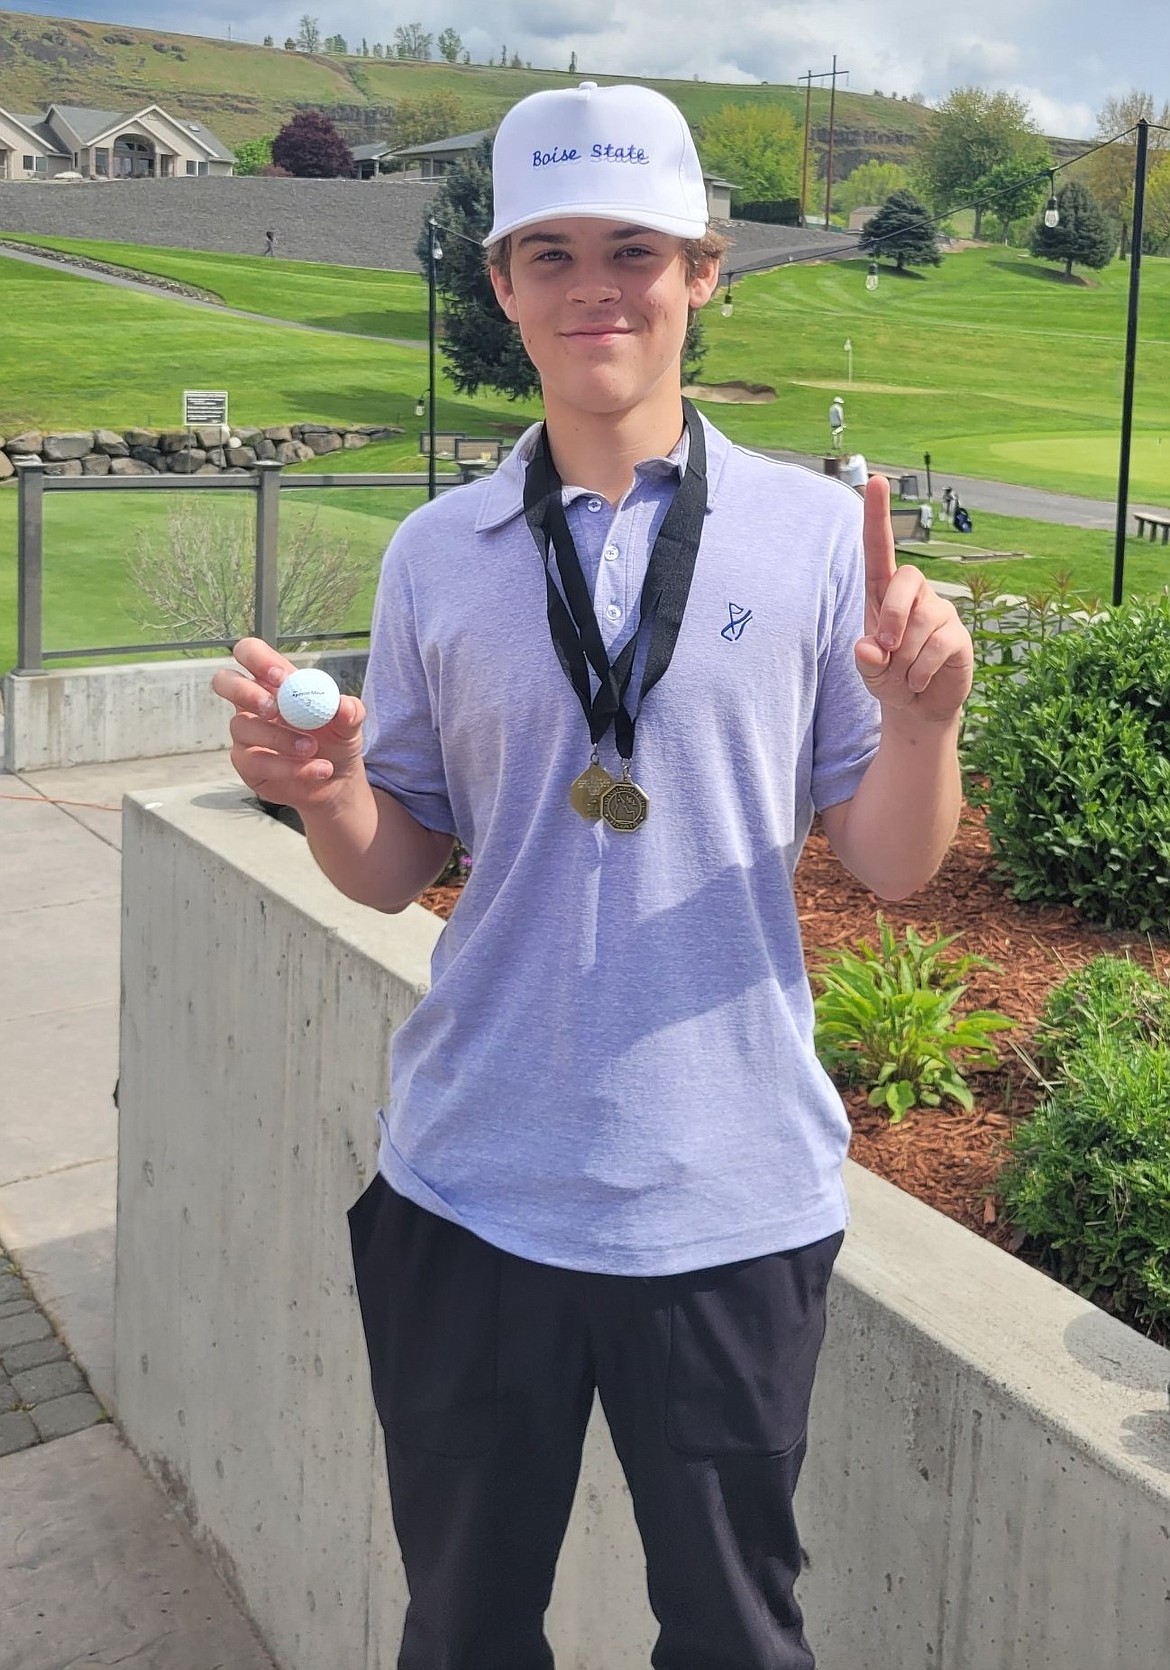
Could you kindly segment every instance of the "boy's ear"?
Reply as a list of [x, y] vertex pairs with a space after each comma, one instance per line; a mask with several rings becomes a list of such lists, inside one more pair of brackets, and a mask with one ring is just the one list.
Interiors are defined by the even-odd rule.
[[508, 279], [496, 267], [490, 267], [489, 276], [497, 301], [508, 319], [512, 322], [519, 322], [514, 292]]
[[696, 310], [706, 305], [718, 287], [719, 277], [719, 258], [712, 258], [701, 265], [695, 276], [688, 284], [688, 298], [690, 309]]

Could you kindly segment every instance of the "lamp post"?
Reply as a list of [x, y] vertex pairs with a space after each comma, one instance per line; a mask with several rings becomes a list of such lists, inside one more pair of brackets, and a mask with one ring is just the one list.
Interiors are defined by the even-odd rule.
[[1131, 450], [1134, 388], [1140, 293], [1140, 282], [1149, 127], [1148, 119], [1142, 118], [1137, 124], [1137, 145], [1135, 167], [1134, 204], [1130, 253], [1130, 273], [1121, 428], [1112, 602], [1116, 608], [1122, 601]]
[[432, 217], [428, 222], [428, 258], [427, 267], [428, 289], [428, 426], [429, 434], [428, 463], [428, 498], [433, 500], [437, 493], [436, 471], [436, 267], [443, 254], [437, 238], [438, 225]]

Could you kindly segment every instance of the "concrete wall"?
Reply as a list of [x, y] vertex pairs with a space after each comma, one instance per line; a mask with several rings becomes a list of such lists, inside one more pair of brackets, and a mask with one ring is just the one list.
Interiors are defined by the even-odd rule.
[[[9, 772], [33, 771], [82, 764], [221, 750], [230, 745], [228, 726], [230, 711], [210, 687], [216, 668], [233, 663], [227, 657], [150, 663], [140, 662], [108, 666], [68, 667], [33, 675], [6, 675], [3, 682], [4, 769]], [[345, 691], [358, 692], [368, 654], [364, 649], [292, 657], [300, 665], [320, 665], [331, 672]]]
[[[344, 1212], [371, 1173], [388, 1038], [424, 988], [439, 922], [416, 908], [385, 920], [344, 900], [318, 875], [300, 837], [249, 809], [244, 791], [159, 792], [127, 802], [124, 853], [123, 1001], [115, 1358], [117, 1414], [130, 1438], [218, 1554], [284, 1670], [390, 1670], [404, 1606], [348, 1256]], [[1170, 1662], [1170, 1355], [876, 1178], [850, 1168], [855, 1221], [838, 1269], [801, 1507], [810, 1562], [802, 1590], [821, 1670], [1161, 1670]], [[561, 1670], [644, 1670], [654, 1635], [628, 1501], [604, 1429], [595, 1422], [549, 1623]]]

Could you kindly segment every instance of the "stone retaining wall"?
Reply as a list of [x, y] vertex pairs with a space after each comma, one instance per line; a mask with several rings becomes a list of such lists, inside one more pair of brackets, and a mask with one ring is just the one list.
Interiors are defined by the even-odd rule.
[[8, 437], [0, 435], [0, 483], [15, 476], [15, 463], [23, 459], [40, 460], [47, 475], [113, 475], [244, 473], [261, 460], [287, 464], [303, 462], [341, 450], [352, 450], [403, 433], [401, 427], [369, 425], [328, 426], [314, 422], [259, 428], [249, 427], [199, 426], [191, 430], [128, 429], [121, 432], [105, 429], [52, 433], [30, 430]]

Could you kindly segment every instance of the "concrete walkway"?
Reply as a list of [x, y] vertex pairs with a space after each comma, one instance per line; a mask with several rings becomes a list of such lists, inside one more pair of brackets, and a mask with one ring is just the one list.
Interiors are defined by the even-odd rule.
[[[99, 1399], [113, 1412], [113, 1312], [117, 1126], [112, 1096], [118, 1056], [121, 795], [129, 789], [232, 778], [225, 754], [211, 754], [0, 778], [0, 1238]], [[0, 1455], [0, 1670], [69, 1670], [90, 1663], [119, 1664], [141, 1670], [272, 1670], [272, 1662], [192, 1535], [109, 1422]]]

